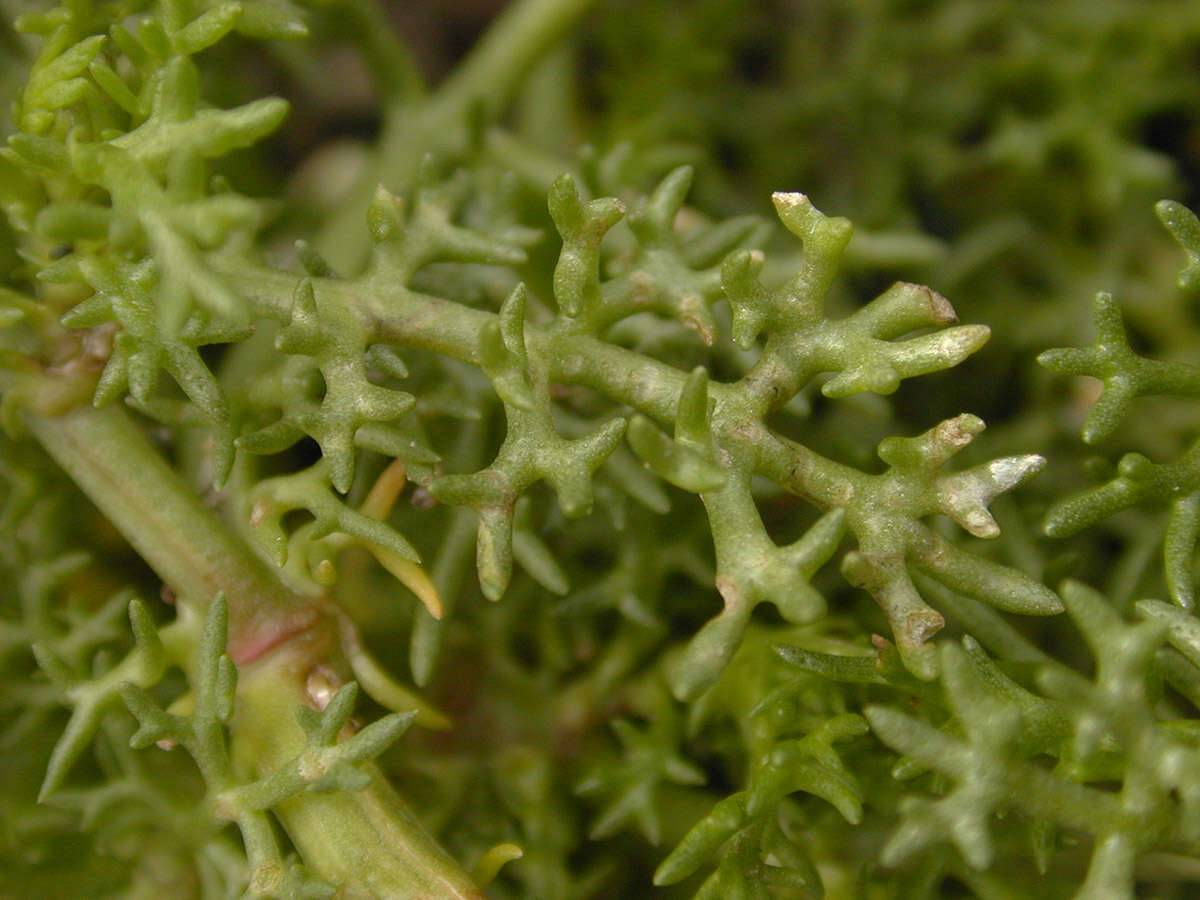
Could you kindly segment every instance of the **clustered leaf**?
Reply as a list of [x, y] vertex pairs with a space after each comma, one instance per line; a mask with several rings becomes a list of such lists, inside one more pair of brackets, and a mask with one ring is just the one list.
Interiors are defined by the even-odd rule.
[[[866, 11], [804, 3], [779, 13], [795, 26], [767, 36], [742, 4], [628, 5], [623, 31], [600, 19], [579, 47], [561, 39], [584, 0], [518, 0], [452, 74], [428, 90], [375, 2], [262, 0], [73, 0], [0, 24], [0, 90], [11, 102], [0, 168], [0, 702], [0, 749], [31, 748], [5, 775], [0, 868], [49, 872], [87, 831], [81, 881], [54, 885], [63, 894], [321, 898], [370, 892], [433, 892], [572, 899], [644, 891], [635, 874], [706, 900], [719, 898], [1017, 896], [1100, 898], [1187, 894], [1200, 850], [1200, 627], [1193, 614], [1200, 519], [1200, 447], [1186, 414], [1143, 429], [1141, 397], [1200, 397], [1190, 313], [1159, 300], [1159, 256], [1127, 212], [1187, 169], [1187, 153], [1159, 133], [1200, 112], [1200, 96], [1181, 74], [1200, 35], [1195, 11], [1092, 4], [938, 3]], [[1130, 444], [1106, 482], [1066, 498], [1041, 473], [1079, 399], [1015, 412], [993, 390], [975, 400], [1004, 420], [997, 434], [942, 395], [947, 377], [1035, 396], [1014, 374], [1027, 349], [1066, 340], [1079, 324], [1054, 301], [1075, 284], [1081, 240], [1122, 268], [1128, 323], [1110, 293], [1094, 296], [1095, 343], [1040, 353], [1051, 374], [1099, 380], [1082, 442]], [[362, 73], [382, 103], [374, 149], [320, 147], [292, 173], [273, 171], [345, 113]], [[52, 436], [95, 413], [163, 452], [163, 471]], [[701, 210], [742, 206], [760, 167], [854, 213], [864, 232], [792, 189], [770, 195], [780, 230], [754, 216], [709, 217]], [[1186, 294], [1200, 285], [1200, 218], [1165, 200], [1156, 214], [1186, 256], [1176, 284]], [[914, 277], [1023, 326], [955, 375], [991, 338], [932, 289]], [[1023, 525], [1042, 513], [1048, 537], [1108, 530], [1079, 557], [1051, 550]], [[289, 113], [280, 97], [246, 98], [258, 80], [312, 103], [299, 127], [264, 145]], [[359, 686], [389, 712], [368, 722], [354, 713]], [[45, 764], [39, 805], [14, 787]], [[176, 573], [227, 591], [172, 593]], [[564, 152], [581, 130], [604, 138], [604, 148]], [[388, 753], [414, 721], [435, 732]], [[264, 706], [265, 696], [299, 702], [294, 719]], [[1072, 187], [1029, 190], [1029, 173]], [[307, 37], [306, 49], [249, 45]], [[889, 146], [897, 122], [922, 133]], [[397, 680], [406, 666], [431, 703]], [[783, 75], [800, 73], [807, 90], [783, 90]], [[346, 50], [365, 64], [341, 79]]]
[[[374, 384], [368, 380], [366, 356], [367, 330], [351, 309], [333, 299], [318, 304], [311, 281], [306, 279], [296, 289], [288, 325], [276, 334], [275, 347], [287, 354], [312, 358], [311, 368], [319, 372], [324, 389], [319, 402], [311, 402], [305, 393], [281, 392], [287, 418], [240, 439], [239, 446], [252, 451], [275, 453], [285, 450], [306, 434], [318, 441], [334, 488], [343, 494], [349, 490], [354, 474], [354, 453], [359, 430], [374, 423], [386, 424], [408, 412], [415, 402], [411, 395]], [[401, 443], [393, 432], [377, 428], [370, 437], [364, 435], [364, 441], [375, 447]], [[372, 357], [376, 363], [382, 361], [394, 371], [402, 371], [403, 364], [392, 356], [377, 354]], [[302, 381], [311, 366], [303, 365], [288, 373], [287, 380], [292, 383]]]
[[[722, 799], [691, 828], [655, 872], [655, 884], [670, 885], [717, 861], [717, 868], [704, 882], [697, 896], [770, 896], [772, 886], [786, 886], [818, 892], [822, 881], [803, 843], [793, 837], [809, 816], [797, 795], [809, 794], [834, 808], [851, 824], [862, 820], [863, 789], [833, 746], [864, 735], [867, 725], [859, 714], [834, 714], [812, 689], [819, 680], [795, 676], [794, 670], [777, 656], [760, 657], [765, 635], [752, 630], [745, 644], [718, 679], [694, 704], [690, 732], [701, 733], [728, 721], [736, 724], [750, 757], [744, 788]], [[810, 630], [793, 629], [794, 634], [812, 634]]]
[[[683, 785], [696, 785], [705, 782], [704, 773], [695, 765], [677, 753], [664, 752], [665, 746], [669, 746], [671, 737], [658, 734], [643, 734], [630, 720], [618, 719], [611, 724], [622, 746], [622, 757], [610, 770], [600, 769], [589, 774], [578, 784], [576, 790], [583, 795], [602, 791], [615, 794], [596, 817], [590, 830], [592, 838], [604, 838], [616, 833], [629, 820], [634, 820], [650, 842], [656, 845], [661, 841], [662, 823], [658, 810], [659, 800], [655, 790], [661, 780]], [[665, 718], [654, 723], [653, 730], [670, 729], [671, 723]]]
[[[1170, 463], [1155, 464], [1140, 452], [1126, 453], [1119, 462], [1115, 479], [1055, 504], [1046, 515], [1045, 530], [1052, 536], [1067, 537], [1130, 507], [1166, 504], [1169, 510], [1164, 537], [1164, 560], [1168, 591], [1173, 601], [1187, 610], [1196, 604], [1192, 562], [1200, 529], [1200, 444], [1195, 443]], [[1200, 394], [1200, 369], [1186, 363], [1148, 359], [1133, 352], [1129, 345], [1119, 308], [1110, 294], [1097, 294], [1092, 307], [1097, 329], [1097, 345], [1088, 349], [1057, 349], [1044, 352], [1038, 360], [1052, 371], [1062, 374], [1087, 375], [1103, 380], [1104, 389], [1085, 420], [1083, 438], [1089, 443], [1101, 441], [1111, 434], [1139, 396], [1161, 394], [1194, 397]], [[1178, 204], [1165, 201], [1157, 206], [1159, 218], [1189, 255], [1189, 261], [1179, 278], [1180, 288], [1190, 288], [1200, 225], [1195, 214]]]
[[[129, 601], [129, 615], [138, 645], [121, 663], [94, 679], [78, 679], [61, 657], [50, 646], [34, 644], [33, 648], [39, 664], [61, 689], [72, 707], [71, 718], [52, 754], [41, 789], [41, 798], [47, 797], [63, 783], [69, 771], [89, 746], [103, 718], [120, 700], [126, 685], [150, 687], [159, 681], [168, 662], [178, 662], [174, 655], [179, 651], [189, 625], [182, 619], [165, 632], [166, 639], [154, 628], [143, 605], [135, 598]], [[167, 646], [171, 646], [172, 654], [168, 657]]]
[[[303, 578], [329, 582], [333, 577], [331, 557], [335, 548], [314, 543], [335, 533], [359, 539], [371, 548], [389, 552], [413, 563], [421, 561], [419, 555], [403, 535], [377, 518], [347, 505], [329, 486], [328, 463], [322, 459], [306, 470], [259, 481], [251, 492], [252, 506], [250, 523], [261, 546], [282, 568], [293, 558], [291, 547], [297, 544], [302, 555], [307, 554], [308, 572], [299, 573]], [[312, 521], [288, 535], [283, 525], [284, 517], [296, 510], [305, 510], [313, 515]]]
[[525, 289], [519, 285], [507, 298], [497, 321], [489, 323], [481, 338], [483, 366], [503, 402], [508, 422], [507, 436], [494, 461], [485, 469], [471, 475], [446, 475], [431, 486], [431, 492], [439, 501], [474, 507], [480, 518], [477, 557], [481, 585], [488, 599], [499, 599], [508, 583], [512, 567], [512, 524], [517, 499], [534, 481], [544, 478], [554, 486], [564, 514], [575, 517], [588, 513], [592, 504], [591, 475], [615, 448], [626, 427], [625, 419], [614, 419], [587, 437], [571, 440], [558, 436], [541, 388], [536, 388], [525, 340]]
[[97, 384], [94, 402], [102, 406], [126, 395], [144, 411], [177, 425], [187, 422], [186, 410], [174, 410], [168, 399], [154, 392], [161, 369], [167, 371], [214, 431], [217, 481], [225, 480], [233, 461], [233, 441], [231, 417], [225, 397], [197, 349], [202, 345], [231, 342], [247, 335], [241, 326], [230, 327], [217, 323], [206, 325], [195, 317], [177, 334], [165, 335], [155, 322], [159, 286], [156, 271], [147, 261], [135, 266], [97, 260], [80, 261], [81, 271], [96, 293], [70, 310], [63, 318], [63, 324], [75, 328], [95, 328], [114, 321], [121, 329], [112, 338], [112, 351]]
[[211, 603], [195, 650], [192, 711], [185, 716], [162, 709], [139, 684], [129, 681], [120, 684], [120, 696], [140, 725], [129, 741], [134, 748], [183, 746], [194, 758], [207, 785], [209, 806], [217, 819], [235, 822], [242, 834], [250, 864], [250, 889], [255, 895], [277, 897], [306, 896], [331, 897], [335, 888], [304, 873], [295, 860], [283, 859], [267, 811], [300, 792], [361, 791], [371, 780], [358, 766], [377, 757], [407, 729], [416, 712], [389, 714], [351, 736], [343, 737], [358, 691], [354, 682], [342, 686], [320, 711], [301, 706], [296, 713], [308, 743], [302, 754], [256, 780], [244, 781], [234, 771], [225, 730], [234, 710], [238, 670], [224, 650], [228, 620], [227, 603], [221, 595]]
[[[903, 807], [903, 822], [883, 852], [885, 863], [898, 863], [937, 841], [953, 841], [969, 865], [982, 870], [992, 863], [994, 848], [989, 832], [993, 814], [1015, 807], [1035, 820], [1094, 835], [1091, 866], [1078, 896], [1132, 896], [1137, 856], [1150, 844], [1194, 841], [1196, 824], [1193, 793], [1178, 781], [1200, 761], [1192, 743], [1175, 739], [1167, 724], [1148, 712], [1146, 665], [1163, 640], [1164, 626], [1152, 621], [1126, 625], [1101, 594], [1077, 582], [1064, 583], [1063, 601], [1098, 660], [1094, 682], [1058, 665], [1041, 671], [1040, 688], [1060, 703], [1040, 699], [1017, 688], [969, 642], [961, 649], [950, 643], [942, 647], [942, 678], [947, 700], [966, 741], [942, 734], [910, 716], [885, 707], [869, 707], [865, 714], [882, 741], [955, 780], [955, 790], [935, 800], [914, 798]], [[1053, 773], [1024, 761], [1042, 753], [1058, 758]], [[1115, 779], [1123, 786], [1117, 795], [1088, 784]], [[1024, 699], [1016, 704], [1007, 701], [1016, 694]]]

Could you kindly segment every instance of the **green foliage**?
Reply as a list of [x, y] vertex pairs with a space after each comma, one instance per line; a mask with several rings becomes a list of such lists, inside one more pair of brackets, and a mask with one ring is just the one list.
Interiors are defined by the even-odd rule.
[[[146, 897], [849, 898], [1190, 896], [1200, 878], [1200, 627], [1194, 617], [1200, 494], [1196, 289], [1200, 281], [1200, 220], [1184, 205], [1156, 198], [1196, 195], [1200, 16], [1186, 3], [985, 3], [518, 0], [434, 86], [376, 3], [172, 0], [0, 3], [0, 89], [7, 103], [0, 171], [0, 748], [15, 761], [0, 777], [0, 867], [13, 894]], [[342, 108], [373, 109], [370, 144], [343, 137]], [[1089, 293], [1096, 339], [1079, 338]]]

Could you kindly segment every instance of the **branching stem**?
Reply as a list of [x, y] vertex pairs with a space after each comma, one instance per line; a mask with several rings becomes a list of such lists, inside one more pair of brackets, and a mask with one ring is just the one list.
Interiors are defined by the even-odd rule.
[[460, 64], [453, 75], [421, 105], [414, 105], [408, 96], [384, 111], [384, 123], [372, 164], [350, 198], [332, 216], [316, 241], [317, 247], [336, 269], [355, 273], [366, 259], [367, 246], [360, 219], [378, 183], [397, 193], [409, 188], [421, 162], [428, 153], [444, 153], [457, 149], [466, 138], [468, 121], [476, 113], [489, 120], [498, 114], [522, 76], [569, 31], [596, 0], [523, 0], [513, 4], [492, 24], [484, 38]]

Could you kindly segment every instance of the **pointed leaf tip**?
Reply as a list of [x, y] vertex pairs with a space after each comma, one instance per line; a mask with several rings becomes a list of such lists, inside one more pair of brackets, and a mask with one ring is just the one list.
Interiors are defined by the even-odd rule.
[[374, 243], [379, 244], [398, 239], [404, 235], [403, 204], [401, 199], [393, 194], [380, 183], [376, 188], [367, 212], [367, 226]]

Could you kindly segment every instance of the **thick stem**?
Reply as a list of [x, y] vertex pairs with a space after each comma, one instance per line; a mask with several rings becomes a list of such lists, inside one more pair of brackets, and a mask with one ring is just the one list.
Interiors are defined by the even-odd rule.
[[[308, 686], [312, 675], [350, 671], [336, 640], [336, 622], [314, 606], [312, 600], [293, 594], [264, 563], [185, 485], [122, 409], [80, 407], [57, 418], [27, 416], [28, 425], [48, 452], [177, 595], [179, 602], [200, 613], [219, 591], [229, 600], [229, 652], [240, 668], [236, 714], [229, 727], [233, 752], [244, 773], [254, 777], [270, 772], [305, 749], [305, 738], [294, 714], [299, 704], [318, 705]], [[373, 780], [365, 790], [305, 795], [283, 802], [275, 811], [311, 871], [339, 887], [344, 898], [427, 898], [431, 900], [476, 900], [482, 896], [450, 856], [427, 834], [377, 769], [369, 768]]]
[[[344, 900], [391, 898], [398, 900], [482, 900], [483, 895], [451, 857], [429, 835], [375, 765], [364, 766], [372, 781], [361, 791], [299, 794], [273, 808], [309, 870], [335, 885]], [[262, 776], [293, 759], [305, 749], [305, 737], [293, 712], [301, 703], [317, 707], [321, 698], [308, 688], [313, 676], [321, 677], [324, 690], [334, 670], [327, 666], [313, 667], [312, 659], [332, 650], [310, 646], [321, 641], [321, 635], [303, 635], [240, 673], [238, 709], [231, 724], [233, 761], [245, 777]]]
[[123, 409], [80, 407], [54, 419], [30, 415], [26, 420], [38, 441], [173, 591], [180, 603], [193, 607], [200, 615], [217, 592], [223, 592], [229, 601], [231, 645], [277, 630], [311, 608], [311, 603], [288, 590], [265, 562], [255, 555], [180, 479]]

